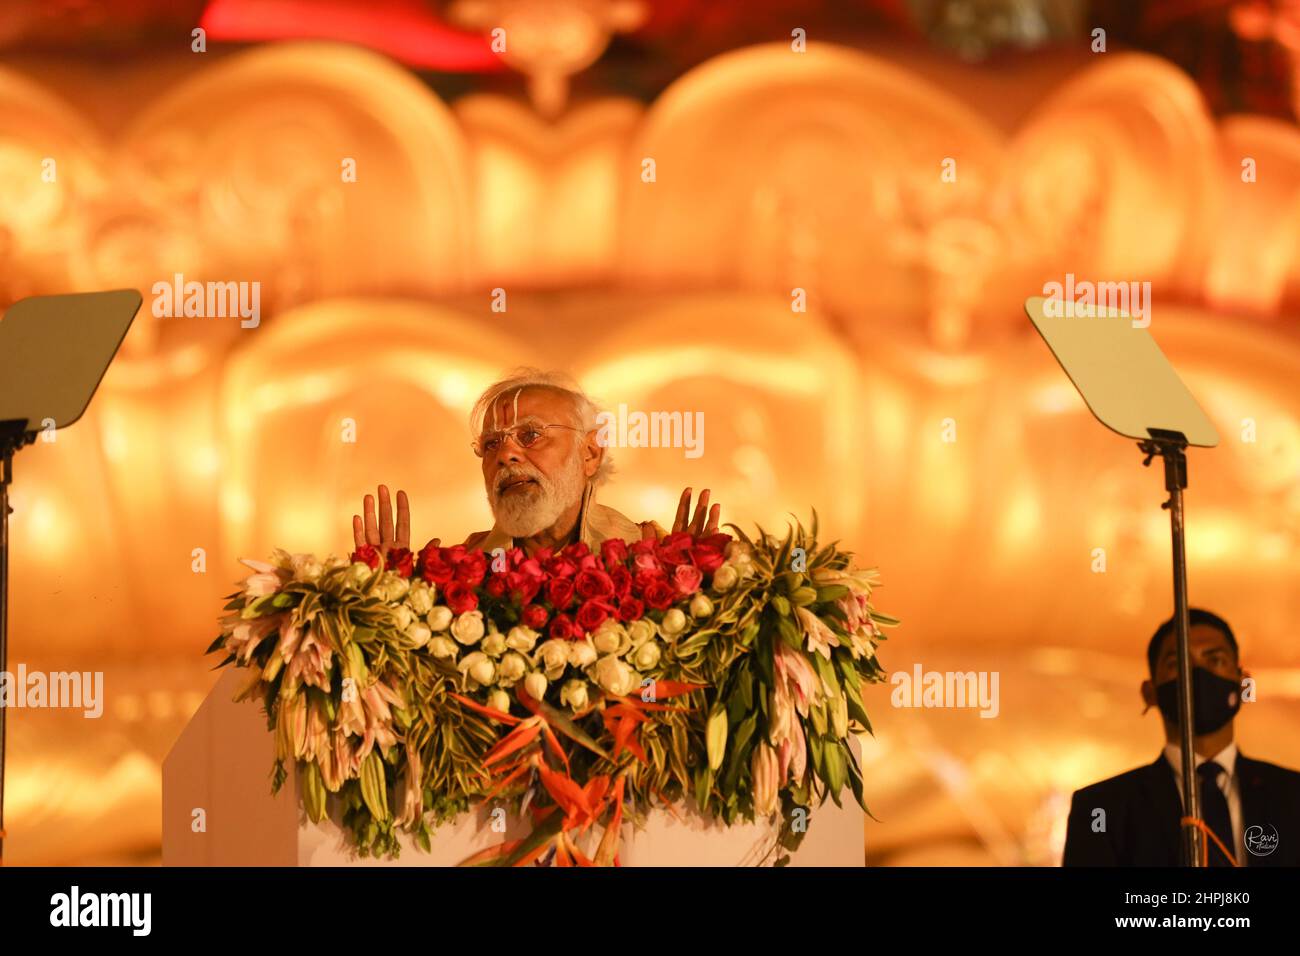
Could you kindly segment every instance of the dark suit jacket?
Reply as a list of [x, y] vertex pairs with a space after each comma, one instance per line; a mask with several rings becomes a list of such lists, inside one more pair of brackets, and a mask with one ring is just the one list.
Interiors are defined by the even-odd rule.
[[[1154, 763], [1075, 791], [1070, 809], [1063, 866], [1181, 866], [1181, 801], [1175, 776], [1162, 752]], [[1300, 866], [1300, 773], [1269, 763], [1247, 758], [1238, 751], [1236, 766], [1241, 803], [1243, 831], [1246, 835], [1246, 866]], [[1093, 832], [1094, 809], [1105, 809], [1105, 832]], [[1251, 852], [1251, 844], [1262, 850], [1268, 846], [1274, 833], [1277, 837], [1272, 852], [1262, 856]], [[1263, 840], [1252, 840], [1252, 836], [1263, 835]], [[1225, 835], [1219, 836], [1231, 847]]]

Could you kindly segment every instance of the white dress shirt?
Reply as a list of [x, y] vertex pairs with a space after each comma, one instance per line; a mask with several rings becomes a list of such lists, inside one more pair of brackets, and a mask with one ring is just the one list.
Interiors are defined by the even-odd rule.
[[[1233, 847], [1238, 864], [1245, 865], [1242, 813], [1238, 776], [1235, 771], [1238, 752], [1235, 742], [1231, 742], [1210, 759], [1224, 768], [1225, 773], [1219, 775], [1217, 782], [1226, 799], [1233, 831]], [[1174, 774], [1180, 806], [1183, 802], [1181, 748], [1175, 744], [1167, 744], [1164, 749], [1165, 756]], [[1199, 768], [1207, 759], [1195, 753], [1195, 768]], [[1225, 835], [1218, 834], [1222, 840]]]

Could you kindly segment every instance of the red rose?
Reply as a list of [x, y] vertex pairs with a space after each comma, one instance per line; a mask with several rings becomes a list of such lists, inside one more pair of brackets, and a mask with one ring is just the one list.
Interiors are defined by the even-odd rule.
[[699, 589], [703, 576], [701, 570], [689, 564], [680, 564], [674, 570], [672, 580], [678, 594], [683, 597], [694, 593]]
[[674, 586], [665, 579], [658, 579], [649, 584], [644, 593], [644, 600], [652, 608], [662, 610], [666, 609], [673, 604], [677, 595]]
[[574, 623], [567, 615], [557, 614], [550, 624], [548, 634], [551, 639], [571, 640], [580, 636]]
[[697, 545], [691, 552], [692, 561], [699, 569], [707, 574], [712, 574], [724, 563], [725, 557], [723, 551], [707, 545]]
[[432, 548], [422, 553], [422, 577], [428, 582], [443, 588], [452, 581], [455, 569], [453, 565], [448, 561], [443, 553], [444, 549]]
[[519, 588], [519, 599], [521, 604], [528, 604], [533, 602], [542, 588], [542, 580], [529, 577], [524, 579]]
[[561, 550], [560, 554], [576, 564], [579, 561], [585, 556], [591, 553], [585, 542], [579, 541], [566, 546]]
[[650, 571], [639, 571], [632, 577], [632, 592], [638, 596], [644, 597], [646, 591], [654, 583], [666, 580], [666, 575], [661, 571]]
[[526, 626], [535, 630], [539, 630], [545, 626], [549, 617], [549, 613], [544, 606], [537, 604], [528, 604], [523, 610], [521, 617], [522, 623]]
[[649, 572], [660, 571], [662, 567], [660, 560], [655, 554], [647, 552], [642, 552], [634, 555], [633, 562], [633, 568], [640, 572]]
[[614, 567], [621, 566], [627, 561], [628, 549], [626, 542], [619, 538], [608, 538], [601, 543], [601, 554], [607, 569], [612, 571]]
[[687, 532], [678, 532], [669, 535], [659, 542], [656, 550], [656, 554], [662, 563], [676, 565], [688, 562], [690, 557], [690, 551], [694, 544], [692, 537]]
[[509, 584], [506, 573], [497, 573], [489, 576], [485, 588], [486, 593], [493, 598], [501, 598], [506, 594], [509, 588]]
[[600, 625], [610, 614], [610, 606], [594, 598], [582, 604], [577, 613], [576, 618], [579, 628], [585, 632], [591, 632], [597, 629]]
[[632, 588], [632, 574], [626, 567], [618, 566], [612, 569], [609, 574], [613, 588], [614, 595], [621, 600], [629, 596]]
[[352, 553], [350, 560], [353, 564], [359, 562], [364, 563], [373, 570], [377, 569], [379, 565], [380, 557], [378, 548], [372, 545], [367, 544], [362, 546]]
[[546, 587], [547, 598], [556, 610], [561, 610], [567, 607], [571, 601], [574, 593], [574, 583], [572, 578], [551, 578]]
[[578, 596], [584, 600], [611, 596], [614, 592], [613, 582], [608, 574], [601, 570], [585, 570], [579, 572], [575, 579], [575, 588]]
[[456, 614], [461, 614], [476, 609], [478, 605], [478, 598], [473, 588], [459, 581], [452, 581], [443, 590], [443, 595], [446, 605]]
[[644, 603], [640, 599], [628, 597], [621, 600], [618, 607], [618, 616], [620, 620], [625, 623], [633, 621], [644, 617], [645, 611]]
[[576, 562], [563, 556], [559, 556], [552, 559], [546, 565], [547, 572], [554, 578], [572, 578], [577, 572], [578, 568]]
[[479, 551], [471, 553], [464, 554], [455, 565], [455, 580], [470, 586], [476, 586], [481, 583], [487, 570], [487, 558], [484, 552]]
[[392, 548], [384, 557], [384, 565], [386, 570], [390, 570], [404, 577], [410, 577], [414, 569], [414, 556], [409, 549], [401, 548]]

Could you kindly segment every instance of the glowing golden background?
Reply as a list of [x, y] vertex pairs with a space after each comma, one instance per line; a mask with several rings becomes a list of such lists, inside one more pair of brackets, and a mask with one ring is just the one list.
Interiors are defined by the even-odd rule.
[[[687, 73], [650, 105], [618, 98], [582, 102], [548, 123], [521, 100], [477, 93], [447, 104], [391, 60], [346, 46], [307, 42], [271, 46], [103, 91], [88, 74], [32, 76], [0, 67], [0, 299], [132, 285], [147, 303], [84, 421], [18, 456], [14, 489], [11, 668], [105, 670], [107, 708], [98, 723], [55, 710], [10, 712], [7, 863], [154, 862], [159, 858], [159, 761], [214, 679], [201, 655], [243, 557], [288, 550], [343, 551], [361, 496], [381, 480], [410, 492], [415, 538], [457, 539], [490, 523], [464, 420], [475, 395], [503, 369], [521, 363], [568, 369], [609, 406], [705, 412], [705, 455], [627, 448], [604, 500], [635, 518], [668, 521], [682, 486], [710, 487], [727, 520], [776, 526], [816, 505], [826, 531], [884, 570], [878, 606], [905, 619], [881, 655], [892, 669], [1000, 671], [1001, 715], [892, 709], [886, 686], [873, 694], [876, 737], [865, 742], [870, 863], [1055, 863], [1070, 789], [1154, 758], [1160, 739], [1154, 714], [1138, 723], [1146, 639], [1172, 603], [1162, 480], [1132, 445], [1096, 425], [1022, 314], [1022, 300], [1063, 275], [1153, 282], [1153, 333], [1225, 437], [1218, 450], [1191, 452], [1188, 538], [1192, 597], [1234, 623], [1261, 696], [1239, 720], [1243, 750], [1259, 758], [1300, 765], [1300, 567], [1300, 134], [1291, 123], [1240, 115], [1216, 123], [1184, 74], [1149, 55], [1096, 56], [1016, 121], [995, 95], [965, 89], [963, 101], [919, 67], [820, 43], [795, 56], [786, 43], [736, 50]], [[236, 319], [154, 319], [150, 288], [178, 273], [195, 280], [262, 282], [262, 326], [243, 330]], [[72, 103], [80, 94], [111, 107], [112, 122], [91, 122]], [[791, 312], [792, 289], [807, 290], [808, 312]], [[343, 159], [356, 159], [357, 183], [339, 181]], [[1259, 181], [1242, 183], [1242, 158], [1256, 160]], [[41, 182], [42, 159], [57, 160], [57, 181]], [[492, 289], [507, 291], [508, 311], [491, 311]], [[1092, 572], [1093, 549], [1105, 548], [1107, 572]], [[656, 182], [642, 182], [642, 159], [655, 159]], [[945, 158], [956, 160], [956, 182], [940, 181]]]

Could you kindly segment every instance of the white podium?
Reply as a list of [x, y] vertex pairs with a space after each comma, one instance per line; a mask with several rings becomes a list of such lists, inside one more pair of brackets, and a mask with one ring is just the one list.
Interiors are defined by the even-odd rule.
[[[351, 851], [336, 819], [311, 824], [302, 811], [297, 775], [291, 773], [277, 796], [270, 793], [270, 774], [274, 759], [274, 740], [258, 703], [231, 701], [245, 674], [230, 668], [218, 681], [163, 762], [163, 866], [453, 866], [482, 849], [527, 835], [524, 821], [508, 824], [505, 833], [492, 830], [487, 806], [436, 829], [430, 854], [423, 852], [403, 833], [401, 854], [397, 860], [361, 858]], [[625, 822], [619, 859], [622, 866], [728, 866], [756, 864], [776, 832], [769, 824], [749, 824], [727, 827], [694, 813], [689, 804], [678, 808], [681, 820], [666, 810], [652, 810], [639, 828]], [[841, 808], [830, 802], [810, 812], [808, 832], [789, 864], [800, 866], [864, 866], [864, 813], [846, 790]], [[203, 827], [196, 833], [195, 819], [202, 809]]]

